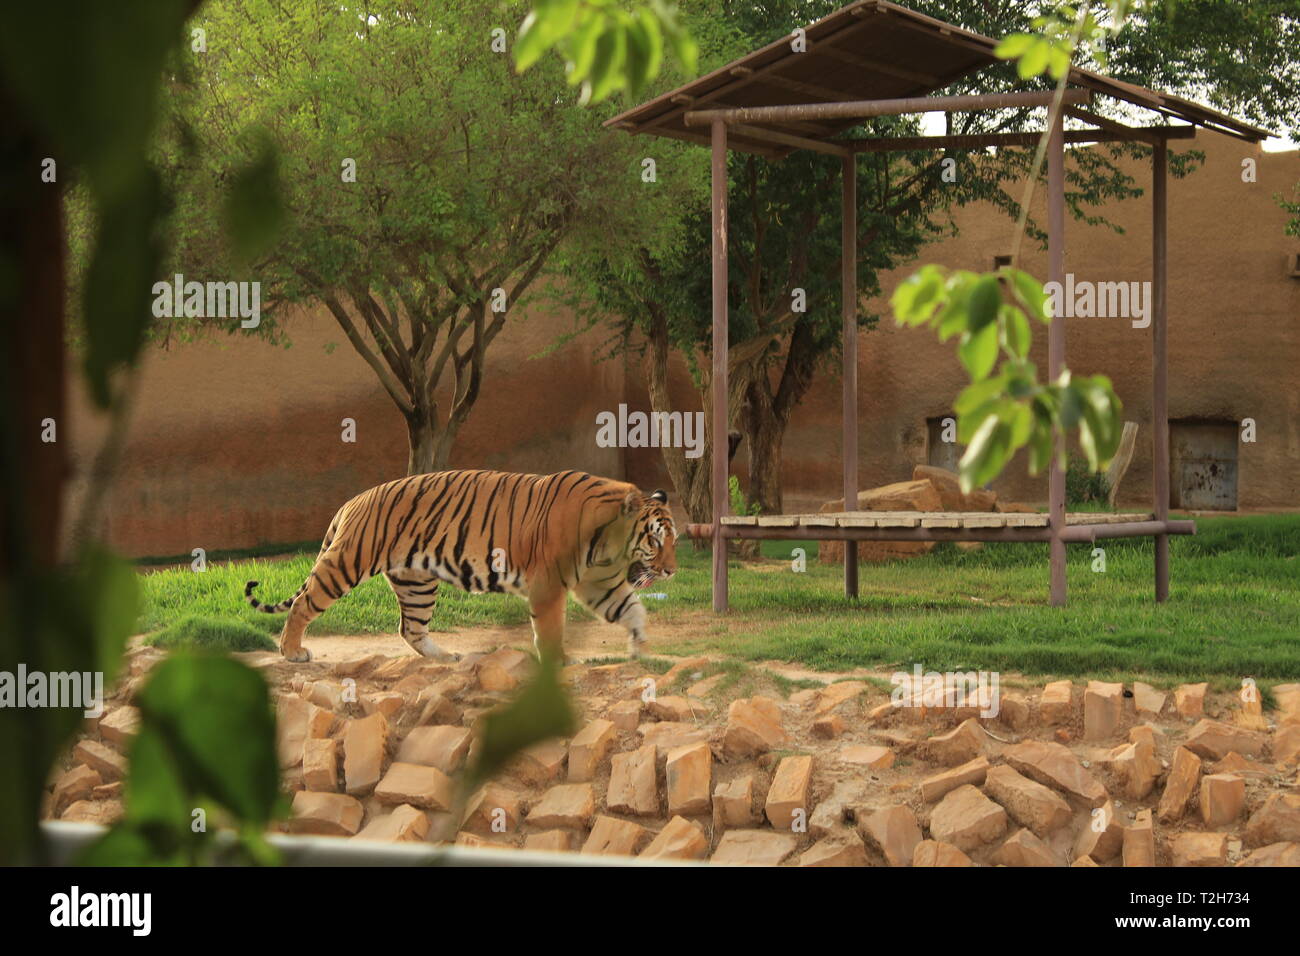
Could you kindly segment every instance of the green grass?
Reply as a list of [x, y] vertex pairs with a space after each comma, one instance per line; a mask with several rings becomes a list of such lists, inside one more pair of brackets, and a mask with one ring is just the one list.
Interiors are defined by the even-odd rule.
[[[150, 633], [190, 614], [239, 622], [267, 635], [279, 633], [286, 615], [256, 611], [244, 601], [244, 585], [249, 579], [261, 582], [254, 594], [265, 603], [277, 603], [295, 592], [309, 574], [317, 551], [313, 549], [289, 558], [241, 560], [223, 564], [209, 560], [206, 572], [195, 572], [188, 566], [142, 573], [144, 604], [137, 630]], [[368, 580], [330, 607], [311, 625], [310, 634], [358, 634], [395, 632], [399, 624], [396, 600], [386, 581], [380, 577]], [[520, 599], [504, 595], [468, 595], [451, 586], [440, 589], [433, 630], [476, 626], [528, 624], [528, 606]], [[573, 608], [586, 617], [584, 609]]]
[[263, 632], [242, 622], [199, 615], [188, 615], [179, 619], [147, 637], [145, 643], [151, 646], [168, 649], [184, 646], [239, 652], [276, 649], [276, 642]]
[[[815, 542], [764, 542], [765, 563], [747, 566], [731, 561], [730, 612], [724, 619], [710, 615], [709, 553], [680, 542], [678, 575], [668, 584], [649, 588], [669, 594], [665, 600], [646, 599], [655, 650], [671, 654], [720, 650], [739, 660], [784, 660], [823, 670], [870, 668], [993, 669], [1039, 675], [1145, 678], [1165, 684], [1188, 678], [1211, 679], [1221, 688], [1236, 685], [1244, 675], [1263, 680], [1297, 679], [1300, 668], [1300, 515], [1198, 518], [1198, 535], [1172, 537], [1172, 598], [1166, 606], [1153, 603], [1153, 544], [1148, 538], [1105, 541], [1107, 572], [1094, 574], [1089, 546], [1069, 547], [1069, 607], [1047, 607], [1047, 544], [992, 544], [970, 554], [942, 544], [929, 556], [881, 565], [862, 565], [860, 600], [851, 604], [842, 597], [842, 567], [817, 564]], [[243, 582], [254, 578], [263, 582], [257, 593], [266, 602], [290, 595], [307, 575], [313, 555], [303, 554], [289, 559], [240, 561], [196, 573], [186, 567], [143, 574], [145, 605], [139, 630], [158, 630], [189, 614], [240, 622], [266, 634], [277, 632], [284, 617], [255, 613], [242, 601]], [[371, 580], [337, 603], [312, 625], [311, 634], [391, 633], [397, 625], [397, 606], [384, 580]], [[529, 618], [522, 599], [496, 595], [466, 595], [450, 587], [440, 592], [435, 628], [524, 625]], [[807, 551], [807, 571], [795, 574], [788, 562], [795, 546]], [[571, 603], [569, 620], [591, 619], [586, 611]], [[674, 625], [672, 638], [656, 637], [655, 625]]]

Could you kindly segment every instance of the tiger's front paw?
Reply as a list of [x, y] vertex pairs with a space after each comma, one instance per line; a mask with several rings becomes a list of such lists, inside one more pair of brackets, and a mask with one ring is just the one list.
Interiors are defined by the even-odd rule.
[[422, 656], [441, 662], [455, 662], [461, 660], [461, 654], [446, 651], [429, 638], [425, 637], [411, 646]]
[[646, 642], [643, 637], [630, 636], [628, 643], [628, 657], [633, 660], [638, 660]]
[[287, 650], [282, 648], [282, 654], [285, 659], [290, 662], [297, 663], [307, 662], [311, 660], [312, 656], [309, 650], [304, 647], [300, 647], [292, 651]]

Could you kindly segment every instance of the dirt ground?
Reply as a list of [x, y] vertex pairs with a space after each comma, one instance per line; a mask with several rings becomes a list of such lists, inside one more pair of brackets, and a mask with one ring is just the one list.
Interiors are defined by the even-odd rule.
[[[316, 661], [333, 663], [374, 654], [396, 656], [410, 653], [409, 645], [397, 634], [307, 636], [303, 641]], [[533, 635], [528, 625], [498, 627], [463, 628], [453, 632], [437, 632], [431, 635], [443, 649], [460, 655], [485, 654], [502, 647], [512, 647], [527, 651], [533, 648]], [[567, 663], [626, 657], [626, 639], [623, 631], [598, 621], [566, 623], [564, 644]], [[842, 680], [872, 678], [888, 681], [893, 673], [891, 669], [856, 668], [838, 671], [819, 671], [782, 661], [761, 661], [754, 666], [794, 681], [808, 680], [826, 683]], [[688, 620], [671, 623], [657, 622], [646, 656], [670, 660], [683, 659], [656, 651], [655, 644], [683, 645], [700, 639], [700, 624]], [[726, 660], [725, 654], [705, 653], [690, 655], [690, 659]], [[1018, 683], [1024, 680], [1019, 674], [1003, 674], [1003, 680]], [[141, 636], [132, 640], [132, 648], [143, 647]]]

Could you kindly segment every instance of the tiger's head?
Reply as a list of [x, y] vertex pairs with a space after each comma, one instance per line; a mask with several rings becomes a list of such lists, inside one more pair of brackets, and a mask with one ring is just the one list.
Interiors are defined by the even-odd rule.
[[633, 517], [627, 555], [630, 562], [626, 579], [634, 588], [645, 588], [658, 578], [669, 579], [676, 573], [675, 545], [677, 536], [666, 492], [657, 490], [650, 495], [630, 494], [624, 506], [625, 513]]

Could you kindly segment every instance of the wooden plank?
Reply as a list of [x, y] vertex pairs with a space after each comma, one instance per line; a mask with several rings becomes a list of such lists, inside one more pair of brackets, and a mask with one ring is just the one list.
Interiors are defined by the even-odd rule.
[[948, 514], [944, 515], [923, 515], [920, 520], [921, 527], [928, 528], [959, 528], [965, 526], [962, 516]]
[[828, 514], [814, 514], [812, 515], [804, 515], [798, 516], [798, 521], [800, 526], [813, 527], [836, 527], [836, 520], [835, 516]]
[[878, 512], [876, 516], [876, 526], [883, 528], [913, 528], [920, 525], [920, 514], [915, 512]]
[[[862, 526], [826, 527], [765, 528], [754, 526], [724, 527], [724, 536], [729, 539], [790, 540], [806, 539], [850, 541], [988, 541], [1045, 542], [1050, 539], [1051, 531], [1048, 527], [935, 529], [919, 527], [866, 527]], [[1145, 525], [1131, 524], [1127, 525], [1098, 525], [1097, 529], [1145, 529]], [[1071, 534], [1084, 535], [1086, 529], [1077, 529]]]
[[985, 514], [972, 515], [964, 519], [963, 526], [969, 528], [997, 528], [1006, 527], [1007, 523], [1004, 515], [996, 513], [989, 513]]
[[837, 516], [836, 521], [836, 526], [847, 528], [857, 527], [872, 528], [877, 527], [876, 517], [858, 514], [856, 515], [849, 515]]
[[[866, 511], [842, 512], [786, 515], [728, 516], [721, 518], [724, 525], [755, 527], [848, 527], [909, 528], [918, 527], [943, 529], [962, 528], [1041, 528], [1050, 526], [1050, 515], [1043, 513], [956, 512]], [[1151, 512], [1112, 513], [1108, 512], [1074, 512], [1064, 515], [1066, 526], [1081, 526], [1104, 524], [1142, 523], [1157, 520]]]
[[1048, 515], [1040, 513], [1005, 513], [1001, 515], [1005, 520], [1005, 527], [1044, 527], [1049, 526], [1050, 520]]

